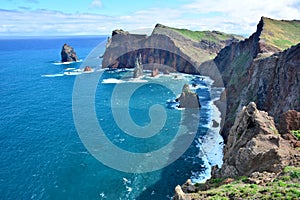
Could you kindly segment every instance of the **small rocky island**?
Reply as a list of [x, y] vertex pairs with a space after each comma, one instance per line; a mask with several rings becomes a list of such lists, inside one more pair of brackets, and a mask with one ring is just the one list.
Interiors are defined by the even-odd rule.
[[74, 48], [69, 45], [65, 43], [62, 48], [61, 53], [61, 62], [74, 62], [78, 61], [78, 58], [74, 49]]
[[190, 90], [188, 83], [187, 85], [186, 83], [183, 87], [181, 95], [175, 100], [180, 103], [179, 108], [199, 108], [201, 107], [198, 95]]

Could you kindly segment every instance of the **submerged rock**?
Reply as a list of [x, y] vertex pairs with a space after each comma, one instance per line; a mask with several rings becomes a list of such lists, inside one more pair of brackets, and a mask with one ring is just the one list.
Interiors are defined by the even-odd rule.
[[75, 51], [74, 48], [67, 44], [64, 44], [61, 51], [61, 62], [69, 62], [78, 61], [78, 59]]
[[175, 100], [180, 103], [179, 108], [199, 108], [201, 107], [198, 95], [190, 90], [188, 84], [185, 84], [183, 87], [182, 92], [179, 98], [178, 98]]
[[215, 166], [212, 171], [212, 177], [225, 177], [248, 176], [255, 172], [262, 172], [264, 171], [278, 173], [286, 166], [289, 165], [296, 153], [289, 143], [281, 137], [276, 128], [273, 118], [269, 116], [266, 112], [258, 110], [255, 103], [251, 102], [249, 105], [243, 108], [236, 118], [233, 126], [230, 131], [227, 144], [224, 149], [224, 153], [223, 164], [220, 170]]

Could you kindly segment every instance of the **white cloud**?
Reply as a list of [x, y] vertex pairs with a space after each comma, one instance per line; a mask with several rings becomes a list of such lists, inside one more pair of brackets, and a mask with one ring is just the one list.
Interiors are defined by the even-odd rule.
[[90, 5], [90, 8], [101, 8], [103, 5], [101, 1], [99, 0], [93, 0]]
[[213, 26], [222, 27], [223, 31], [228, 31], [232, 30], [241, 32], [242, 33], [250, 33], [254, 31], [259, 20], [261, 16], [264, 16], [277, 19], [286, 19], [290, 20], [295, 19], [300, 19], [300, 10], [299, 8], [300, 4], [299, 0], [276, 0], [278, 1], [270, 0], [245, 0], [241, 1], [231, 0], [219, 0], [211, 1], [195, 0], [190, 3], [183, 6], [183, 9], [188, 12], [196, 13], [206, 15], [215, 14], [215, 16], [210, 17], [207, 19], [202, 19], [202, 21], [211, 22]]
[[102, 27], [111, 27], [107, 24], [112, 20], [111, 17], [99, 15], [83, 14], [66, 14], [61, 12], [45, 10], [27, 11], [10, 11], [0, 10], [0, 35], [60, 35], [97, 34], [97, 35], [110, 33], [109, 29]]
[[[147, 28], [153, 28], [156, 23], [160, 23], [170, 26], [195, 30], [215, 30], [246, 35], [252, 34], [255, 30], [261, 16], [271, 17], [277, 19], [300, 19], [300, 2], [295, 0], [278, 1], [268, 0], [247, 0], [243, 1], [227, 0], [217, 0], [213, 1], [193, 0], [177, 9], [165, 8], [150, 8], [134, 12], [129, 15], [111, 16], [95, 14], [69, 14], [61, 12], [48, 10], [28, 10], [24, 9], [19, 11], [5, 10], [0, 10], [0, 35], [18, 35], [22, 34], [29, 35], [63, 35], [94, 34], [98, 35], [103, 34], [110, 34], [112, 30], [119, 28], [130, 31]], [[92, 1], [96, 3], [102, 1]]]

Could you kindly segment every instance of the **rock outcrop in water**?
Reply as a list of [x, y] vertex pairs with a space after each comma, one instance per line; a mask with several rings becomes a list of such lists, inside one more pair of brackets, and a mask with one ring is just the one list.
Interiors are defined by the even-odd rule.
[[284, 167], [290, 164], [296, 152], [287, 141], [282, 138], [276, 128], [272, 117], [269, 116], [266, 112], [257, 110], [255, 103], [251, 102], [250, 104], [243, 108], [236, 118], [235, 122], [230, 131], [227, 143], [224, 149], [223, 165], [222, 165], [221, 169], [214, 168], [213, 172], [213, 177], [217, 177], [222, 178], [227, 177], [248, 176], [255, 172], [264, 172], [264, 171], [277, 173], [281, 172]]
[[64, 44], [61, 51], [61, 62], [69, 62], [78, 61], [78, 59], [75, 51], [74, 48], [67, 44]]
[[93, 70], [90, 66], [86, 66], [83, 70], [83, 72], [92, 72]]
[[141, 55], [140, 53], [138, 57], [136, 57], [135, 62], [133, 77], [133, 78], [137, 78], [143, 76], [143, 68]]
[[195, 93], [190, 90], [189, 85], [185, 84], [183, 87], [181, 95], [175, 100], [179, 102], [179, 108], [199, 108], [201, 107], [199, 99], [199, 96]]

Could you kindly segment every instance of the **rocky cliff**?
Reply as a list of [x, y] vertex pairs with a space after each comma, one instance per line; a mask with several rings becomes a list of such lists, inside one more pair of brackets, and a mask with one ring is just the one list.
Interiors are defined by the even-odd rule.
[[[282, 138], [280, 133], [276, 127], [273, 119], [267, 112], [258, 110], [255, 103], [251, 102], [246, 106], [244, 106], [237, 116], [229, 134], [227, 143], [224, 149], [223, 166], [219, 169], [216, 165], [212, 170], [212, 178], [203, 184], [193, 185], [189, 180], [181, 186], [176, 186], [175, 191], [174, 199], [178, 200], [207, 199], [213, 198], [217, 199], [221, 199], [226, 197], [232, 199], [262, 199], [267, 196], [272, 196], [276, 193], [285, 199], [292, 197], [291, 199], [299, 199], [299, 193], [292, 190], [288, 196], [286, 189], [291, 187], [295, 184], [299, 184], [300, 172], [300, 151], [294, 148], [292, 143]], [[282, 126], [285, 133], [300, 128], [299, 119], [300, 113], [295, 111], [286, 112]], [[293, 169], [293, 175], [288, 176], [287, 171]], [[255, 197], [252, 195], [257, 195], [261, 187], [261, 194]], [[255, 187], [256, 190], [250, 191], [249, 188]], [[296, 117], [296, 120], [290, 120], [291, 117]], [[282, 187], [282, 191], [278, 189], [278, 186]]]
[[235, 35], [231, 35], [215, 31], [211, 32], [195, 32], [183, 29], [176, 29], [157, 24], [150, 36], [144, 35], [131, 34], [122, 30], [115, 30], [112, 34], [112, 38], [108, 39], [106, 51], [103, 56], [102, 67], [123, 68], [133, 68], [135, 65], [135, 59], [141, 53], [143, 66], [146, 69], [153, 69], [154, 67], [165, 73], [175, 71], [198, 74], [198, 66], [205, 61], [213, 59], [221, 49], [235, 41], [239, 41], [241, 37]]
[[[300, 34], [300, 21], [291, 21], [275, 20], [262, 17], [257, 27], [257, 31], [244, 41], [233, 43], [220, 51], [213, 61], [209, 61], [205, 62], [200, 65], [199, 71], [204, 73], [215, 66], [220, 73], [225, 86], [225, 91], [223, 95], [227, 108], [224, 127], [222, 133], [226, 143], [224, 151], [223, 165], [221, 169], [213, 168], [212, 173], [213, 177], [223, 179], [227, 177], [250, 176], [249, 180], [252, 181], [257, 176], [271, 181], [288, 165], [294, 165], [299, 166], [299, 151], [292, 148], [299, 146], [299, 141], [291, 134], [291, 130], [300, 130], [299, 121], [300, 99]], [[177, 187], [175, 197], [179, 199], [199, 199], [192, 195], [184, 194], [189, 191], [183, 188]], [[218, 71], [212, 71], [209, 75], [213, 78]], [[248, 105], [252, 101], [256, 102]]]
[[[141, 53], [144, 69], [157, 67], [161, 71], [166, 72], [176, 71], [190, 73], [198, 73], [211, 76], [219, 86], [225, 85], [225, 89], [220, 102], [227, 106], [224, 125], [221, 133], [226, 143], [224, 151], [224, 163], [221, 169], [213, 169], [214, 177], [227, 177], [247, 175], [252, 175], [256, 172], [278, 173], [288, 164], [294, 165], [294, 155], [299, 166], [300, 157], [292, 147], [297, 147], [299, 142], [291, 133], [291, 127], [299, 131], [300, 87], [300, 21], [295, 20], [291, 21], [277, 20], [262, 17], [257, 26], [257, 30], [248, 38], [242, 41], [238, 38], [217, 32], [195, 32], [184, 29], [176, 29], [157, 24], [151, 36], [141, 35], [134, 35], [121, 30], [114, 31], [113, 36], [108, 42], [102, 65], [104, 67], [133, 67], [135, 58]], [[176, 187], [177, 199], [188, 199], [193, 196], [186, 196], [181, 187]], [[278, 130], [284, 130], [284, 133], [278, 132]], [[283, 134], [283, 139], [279, 134]]]
[[213, 177], [227, 177], [248, 176], [255, 172], [263, 172], [265, 171], [277, 173], [281, 172], [284, 167], [290, 164], [293, 159], [296, 152], [289, 143], [289, 142], [283, 139], [276, 128], [272, 117], [269, 116], [266, 112], [258, 110], [255, 103], [251, 102], [250, 104], [244, 107], [238, 115], [230, 131], [227, 144], [224, 149], [223, 163], [222, 168], [213, 170]]
[[[300, 36], [295, 34], [300, 32], [300, 21], [282, 21], [274, 20], [263, 17], [257, 27], [257, 31], [247, 39], [241, 42], [232, 44], [222, 49], [213, 62], [217, 67], [221, 74], [225, 87], [225, 92], [227, 99], [227, 110], [225, 123], [222, 134], [226, 142], [229, 131], [232, 126], [237, 113], [252, 100], [257, 104], [258, 109], [266, 111], [275, 118], [276, 125], [280, 115], [290, 109], [300, 110], [300, 67], [300, 44], [296, 44], [300, 42]], [[288, 45], [297, 45], [283, 51], [280, 51]], [[274, 31], [280, 31], [280, 35], [285, 36], [276, 38], [277, 32]]]

